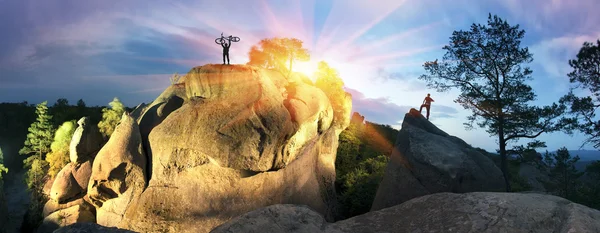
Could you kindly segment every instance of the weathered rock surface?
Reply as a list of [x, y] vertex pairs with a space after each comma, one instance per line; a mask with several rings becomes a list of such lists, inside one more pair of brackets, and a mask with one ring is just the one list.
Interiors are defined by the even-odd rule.
[[84, 204], [84, 198], [81, 198], [61, 204], [56, 201], [57, 200], [50, 199], [44, 206], [42, 215], [45, 217], [59, 210], [68, 208], [76, 205], [80, 205]]
[[101, 147], [103, 142], [103, 138], [99, 130], [96, 125], [90, 123], [89, 118], [83, 116], [78, 122], [78, 127], [75, 131], [70, 144], [70, 159], [72, 163], [84, 163], [85, 161], [92, 160]]
[[59, 210], [51, 214], [44, 219], [41, 226], [39, 227], [37, 232], [40, 233], [52, 232], [57, 229], [61, 227], [70, 225], [75, 223], [88, 222], [95, 222], [95, 217], [91, 210], [92, 207], [84, 203], [80, 205], [75, 205], [68, 208]]
[[85, 194], [84, 191], [77, 181], [73, 175], [74, 168], [73, 163], [68, 163], [56, 176], [50, 192], [50, 198], [56, 201], [61, 204], [76, 198]]
[[65, 227], [63, 227], [53, 232], [56, 233], [133, 233], [135, 232], [123, 229], [119, 229], [115, 227], [106, 227], [93, 223], [76, 223]]
[[450, 193], [439, 193], [416, 198], [402, 204], [381, 210], [371, 212], [345, 220], [333, 223], [327, 223], [319, 214], [304, 206], [286, 205], [275, 205], [253, 211], [238, 217], [214, 229], [212, 233], [229, 233], [238, 232], [255, 233], [268, 231], [273, 233], [284, 232], [304, 232], [309, 233], [325, 232], [329, 233], [364, 232], [474, 232], [491, 232], [538, 233], [555, 232], [559, 233], [582, 232], [600, 232], [600, 211], [583, 206], [555, 196], [539, 194], [507, 193], [494, 193], [489, 192], [460, 194]]
[[117, 226], [120, 222], [128, 206], [137, 199], [142, 192], [146, 184], [145, 176], [146, 158], [142, 148], [142, 143], [138, 125], [132, 117], [125, 113], [109, 140], [98, 153], [93, 164], [91, 177], [88, 186], [88, 196], [92, 203], [96, 208], [97, 214], [96, 218], [98, 223], [105, 226]]
[[[152, 169], [150, 183], [137, 202], [130, 204], [119, 227], [142, 232], [207, 232], [216, 226], [234, 217], [261, 207], [282, 203], [306, 204], [332, 221], [336, 202], [334, 189], [335, 171], [334, 164], [339, 132], [348, 125], [333, 122], [333, 111], [328, 99], [321, 90], [300, 82], [291, 83], [278, 73], [249, 66], [237, 66], [206, 65], [192, 69], [177, 87], [173, 86], [147, 107], [139, 119], [140, 131], [148, 134], [148, 145], [146, 149], [151, 157], [149, 164]], [[98, 212], [98, 223], [101, 218]]]
[[397, 205], [416, 197], [439, 192], [449, 192], [460, 193], [480, 191], [501, 191], [505, 190], [502, 172], [490, 159], [483, 155], [459, 138], [447, 134], [428, 121], [416, 109], [412, 109], [405, 116], [402, 126], [396, 141], [390, 160], [387, 165], [384, 176], [380, 184], [374, 201], [371, 210], [377, 210]]

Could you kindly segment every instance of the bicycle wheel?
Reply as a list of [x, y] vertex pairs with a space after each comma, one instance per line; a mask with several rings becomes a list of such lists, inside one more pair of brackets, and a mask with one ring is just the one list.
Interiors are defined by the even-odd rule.
[[240, 40], [240, 38], [238, 37], [232, 37], [231, 41], [234, 42], [239, 42]]
[[226, 39], [225, 41], [225, 38], [216, 38], [215, 41], [215, 43], [220, 45], [225, 43]]

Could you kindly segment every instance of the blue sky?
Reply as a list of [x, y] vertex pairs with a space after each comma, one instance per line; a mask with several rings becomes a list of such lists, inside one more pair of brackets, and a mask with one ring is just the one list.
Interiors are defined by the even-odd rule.
[[[485, 23], [488, 13], [496, 14], [512, 24], [518, 24], [527, 31], [523, 43], [534, 54], [532, 86], [538, 95], [538, 105], [554, 102], [567, 91], [569, 84], [566, 75], [570, 70], [567, 61], [574, 57], [584, 41], [594, 41], [600, 38], [600, 14], [600, 1], [594, 0], [382, 0], [238, 0], [203, 1], [115, 0], [92, 1], [76, 0], [0, 0], [0, 102], [19, 102], [24, 100], [35, 103], [45, 100], [53, 102], [58, 98], [66, 98], [73, 102], [82, 97], [90, 105], [106, 105], [115, 95], [129, 106], [151, 101], [169, 85], [169, 77], [173, 72], [185, 73], [194, 66], [220, 62], [220, 48], [213, 40], [222, 32], [239, 36], [242, 40], [231, 47], [232, 63], [246, 63], [248, 49], [261, 39], [275, 36], [300, 38], [311, 52], [313, 61], [324, 60], [339, 70], [349, 92], [353, 94], [354, 110], [366, 116], [367, 120], [399, 127], [403, 117], [410, 107], [418, 107], [425, 95], [430, 92], [435, 102], [432, 108], [431, 121], [447, 132], [462, 138], [470, 144], [490, 150], [496, 149], [496, 141], [480, 129], [467, 132], [462, 125], [469, 113], [453, 102], [458, 93], [454, 91], [439, 93], [428, 89], [417, 77], [424, 72], [422, 66], [423, 62], [441, 58], [444, 52], [441, 48], [454, 30], [467, 30], [472, 23]], [[540, 136], [552, 150], [565, 146], [572, 149], [578, 148], [584, 139], [582, 135], [569, 136], [559, 133]]]

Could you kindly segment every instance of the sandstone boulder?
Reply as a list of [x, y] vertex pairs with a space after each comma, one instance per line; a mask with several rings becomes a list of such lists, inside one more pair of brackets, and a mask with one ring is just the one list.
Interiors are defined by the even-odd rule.
[[[335, 210], [335, 158], [340, 128], [334, 127], [332, 107], [321, 90], [304, 83], [289, 84], [287, 80], [278, 73], [249, 66], [232, 66], [208, 65], [192, 69], [182, 82], [186, 95], [182, 105], [162, 119], [148, 131], [148, 152], [151, 156], [152, 175], [149, 184], [137, 202], [130, 204], [120, 227], [141, 232], [207, 232], [216, 226], [236, 216], [261, 207], [281, 203], [306, 204], [332, 221]], [[171, 98], [159, 97], [166, 107]]]
[[480, 191], [504, 191], [505, 187], [502, 173], [498, 167], [488, 158], [457, 137], [451, 136], [438, 128], [427, 120], [416, 109], [412, 109], [405, 116], [404, 120], [389, 161], [385, 170], [385, 174], [380, 184], [371, 210], [378, 210], [400, 204], [413, 198], [439, 192], [451, 192], [460, 193]]
[[46, 217], [51, 214], [59, 210], [65, 209], [76, 205], [80, 205], [84, 204], [84, 198], [80, 198], [78, 199], [61, 204], [57, 202], [58, 201], [52, 199], [48, 200], [44, 206], [42, 214], [43, 217]]
[[50, 199], [54, 200], [60, 204], [66, 203], [67, 201], [72, 200], [85, 194], [85, 190], [79, 185], [77, 181], [73, 175], [74, 167], [73, 163], [68, 163], [56, 176], [50, 192]]
[[83, 197], [87, 190], [89, 180], [91, 175], [91, 171], [92, 161], [87, 161], [81, 164], [75, 163], [69, 163], [57, 174], [51, 187], [50, 198], [60, 204], [63, 204], [74, 199]]
[[78, 127], [75, 131], [70, 144], [70, 159], [72, 163], [82, 163], [92, 159], [101, 147], [103, 142], [103, 138], [99, 130], [96, 125], [90, 123], [89, 118], [83, 116], [78, 122]]
[[99, 152], [94, 161], [92, 168], [92, 172], [88, 186], [88, 196], [97, 211], [97, 222], [102, 225], [107, 226], [117, 226], [121, 220], [128, 206], [137, 199], [146, 185], [145, 174], [145, 169], [147, 160], [143, 151], [142, 146], [141, 138], [138, 125], [132, 117], [125, 113], [109, 140]]
[[57, 211], [44, 218], [41, 226], [39, 227], [37, 232], [40, 233], [52, 232], [57, 229], [61, 227], [70, 225], [75, 223], [88, 222], [95, 222], [95, 217], [91, 210], [92, 207], [84, 204], [71, 206], [71, 207]]
[[600, 211], [583, 206], [555, 196], [539, 194], [509, 193], [494, 193], [488, 192], [459, 194], [451, 193], [439, 193], [420, 197], [392, 207], [368, 213], [333, 223], [327, 223], [322, 217], [312, 210], [304, 206], [286, 205], [275, 205], [253, 211], [238, 217], [214, 229], [211, 233], [223, 233], [240, 232], [255, 233], [268, 231], [274, 233], [284, 232], [311, 233], [325, 232], [329, 233], [378, 232], [482, 232], [544, 233], [549, 232], [565, 233], [576, 232], [600, 232]]

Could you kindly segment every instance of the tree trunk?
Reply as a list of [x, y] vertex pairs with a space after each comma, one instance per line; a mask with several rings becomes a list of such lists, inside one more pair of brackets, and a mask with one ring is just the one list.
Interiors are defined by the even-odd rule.
[[498, 136], [499, 136], [500, 155], [501, 159], [501, 170], [503, 173], [504, 178], [506, 187], [506, 191], [509, 192], [511, 191], [510, 182], [510, 178], [508, 168], [508, 164], [506, 150], [506, 142], [504, 136], [504, 131], [503, 127], [504, 119], [500, 118], [499, 122], [500, 127]]

